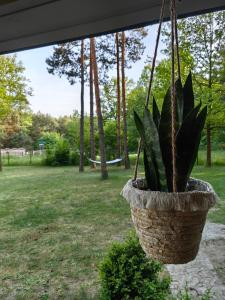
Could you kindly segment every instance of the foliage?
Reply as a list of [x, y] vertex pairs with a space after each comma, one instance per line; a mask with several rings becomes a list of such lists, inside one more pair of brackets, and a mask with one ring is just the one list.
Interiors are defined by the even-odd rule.
[[[65, 76], [70, 83], [71, 84], [75, 84], [80, 78], [80, 41], [74, 41], [55, 46], [53, 49], [53, 55], [46, 59], [47, 67], [48, 72], [53, 75], [57, 75], [60, 77]], [[107, 84], [109, 70], [112, 69], [116, 62], [115, 43], [114, 34], [108, 34], [103, 36], [95, 38], [96, 52], [97, 53], [96, 57], [98, 65], [99, 73], [99, 79], [101, 84]], [[143, 38], [147, 37], [147, 30], [144, 28], [140, 28], [138, 29], [134, 29], [126, 32], [126, 48], [127, 58], [125, 63], [127, 68], [131, 68], [131, 63], [135, 63], [136, 61], [140, 60], [144, 52], [145, 46], [143, 42]], [[85, 64], [84, 68], [85, 74], [85, 81], [89, 80], [88, 79], [88, 72], [89, 62], [90, 46], [88, 40], [85, 40]]]
[[[169, 88], [164, 99], [161, 114], [153, 97], [153, 110], [152, 115], [146, 107], [144, 111], [144, 116], [142, 121], [136, 112], [134, 112], [134, 117], [137, 129], [142, 139], [144, 147], [144, 157], [145, 175], [148, 187], [152, 190], [167, 191], [172, 191], [172, 155], [171, 132], [171, 93]], [[176, 184], [178, 192], [185, 191], [187, 183], [196, 159], [202, 131], [204, 126], [208, 108], [204, 107], [200, 112], [201, 103], [194, 107], [194, 97], [192, 83], [191, 72], [182, 88], [181, 80], [177, 79], [175, 87], [176, 100], [176, 137], [175, 141], [176, 147]]]
[[45, 146], [45, 148], [51, 148], [55, 147], [55, 146], [61, 139], [61, 137], [59, 133], [52, 131], [54, 132], [44, 132], [40, 137], [38, 141], [41, 142], [43, 142]]
[[[224, 92], [225, 94], [224, 77], [225, 72], [224, 55], [225, 25], [225, 11], [220, 11], [191, 17], [183, 19], [178, 22], [178, 27], [179, 43], [181, 51], [181, 65], [187, 65], [193, 72], [193, 78], [195, 87], [196, 95], [201, 102], [207, 105], [208, 109], [207, 122], [207, 165], [211, 166], [211, 130], [216, 127], [224, 126], [225, 111]], [[166, 26], [165, 30], [163, 31], [164, 43], [166, 46], [164, 53], [170, 56], [170, 26]], [[191, 61], [186, 60], [186, 57], [192, 57]]]
[[100, 272], [102, 299], [107, 300], [133, 299], [140, 300], [160, 300], [167, 299], [169, 292], [170, 278], [160, 278], [159, 274], [162, 269], [162, 266], [159, 262], [148, 259], [143, 251], [135, 234], [131, 234], [124, 243], [114, 243], [108, 253], [103, 260], [100, 266]]
[[116, 157], [116, 121], [114, 120], [110, 120], [106, 122], [104, 127], [105, 129], [105, 140], [106, 156], [107, 160], [115, 159]]
[[70, 151], [68, 142], [64, 139], [62, 139], [56, 144], [55, 155], [55, 160], [57, 165], [68, 165], [70, 161]]
[[70, 161], [70, 150], [68, 142], [64, 139], [60, 138], [54, 145], [48, 145], [46, 148], [46, 154], [45, 163], [46, 165], [55, 166], [59, 165], [60, 166], [65, 165], [69, 165]]
[[0, 108], [1, 106], [0, 117], [1, 121], [10, 113], [17, 111], [21, 112], [27, 109], [28, 103], [27, 96], [32, 94], [31, 90], [28, 86], [28, 81], [24, 74], [25, 69], [22, 64], [22, 63], [17, 61], [16, 56], [1, 56], [0, 59]]
[[8, 139], [4, 141], [4, 144], [7, 143], [7, 147], [10, 148], [24, 148], [28, 150], [32, 148], [32, 140], [30, 136], [26, 133], [26, 131], [21, 130], [21, 131], [14, 133], [7, 138]]
[[39, 112], [37, 113], [33, 113], [31, 114], [31, 118], [32, 120], [30, 125], [28, 128], [29, 134], [33, 141], [33, 145], [34, 149], [38, 149], [38, 141], [45, 132], [56, 132], [57, 130], [57, 120], [53, 117], [48, 114], [44, 114]]

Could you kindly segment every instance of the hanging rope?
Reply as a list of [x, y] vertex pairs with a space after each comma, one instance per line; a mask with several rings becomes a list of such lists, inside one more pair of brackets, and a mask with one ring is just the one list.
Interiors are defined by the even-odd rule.
[[172, 167], [173, 179], [172, 177], [173, 192], [177, 192], [176, 177], [177, 177], [176, 170], [176, 106], [175, 75], [175, 52], [176, 48], [175, 41], [176, 22], [175, 7], [175, 0], [171, 0], [171, 8], [170, 6], [171, 14], [171, 136], [172, 156]]
[[181, 69], [180, 62], [179, 47], [178, 33], [177, 24], [177, 18], [176, 7], [176, 3], [174, 0], [174, 9], [175, 17], [174, 15], [175, 21], [175, 33], [176, 49], [177, 58], [178, 74], [178, 78], [181, 79]]
[[[147, 96], [146, 101], [146, 107], [148, 107], [151, 93], [153, 79], [155, 67], [156, 60], [158, 49], [159, 42], [160, 38], [162, 24], [164, 15], [165, 1], [166, 0], [162, 0], [162, 4], [160, 14], [158, 30], [156, 40], [156, 45], [155, 47], [151, 70], [149, 84]], [[141, 138], [140, 140], [139, 138], [138, 147], [137, 155], [134, 173], [134, 180], [136, 180], [137, 176], [137, 172], [138, 168], [140, 155], [142, 144]]]

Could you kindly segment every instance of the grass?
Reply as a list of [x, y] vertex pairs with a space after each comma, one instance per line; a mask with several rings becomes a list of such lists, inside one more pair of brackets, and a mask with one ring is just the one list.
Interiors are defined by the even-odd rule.
[[9, 157], [6, 155], [2, 156], [2, 162], [4, 166], [18, 166], [43, 165], [43, 163], [44, 155], [33, 155], [31, 158], [29, 154], [28, 155], [20, 156], [10, 155]]
[[[212, 165], [217, 166], [225, 166], [225, 151], [223, 150], [213, 150], [212, 153]], [[206, 165], [206, 150], [199, 150], [198, 154], [197, 165], [202, 165], [202, 166]], [[135, 164], [136, 158], [136, 154], [130, 154], [130, 160], [133, 165]], [[140, 165], [143, 165], [143, 161], [144, 160], [140, 159]]]
[[[225, 151], [223, 150], [213, 150], [212, 153], [212, 164], [215, 166], [225, 166]], [[206, 151], [204, 150], [200, 150], [198, 154], [198, 164], [201, 165], [205, 165], [206, 161]]]
[[[115, 168], [110, 169], [110, 178], [106, 181], [100, 180], [99, 172], [86, 168], [85, 173], [81, 174], [73, 167], [49, 168], [51, 167], [5, 167], [0, 177], [0, 299], [39, 299], [43, 300], [52, 299], [97, 299], [98, 283], [98, 265], [107, 249], [113, 240], [121, 240], [132, 227], [129, 208], [128, 204], [123, 200], [119, 194], [124, 184], [132, 175], [131, 171]], [[221, 198], [221, 202], [214, 211], [209, 214], [209, 218], [216, 222], [225, 223], [225, 187], [224, 183], [225, 167], [214, 167], [210, 169], [198, 165], [194, 171], [194, 176], [207, 180], [212, 183]]]

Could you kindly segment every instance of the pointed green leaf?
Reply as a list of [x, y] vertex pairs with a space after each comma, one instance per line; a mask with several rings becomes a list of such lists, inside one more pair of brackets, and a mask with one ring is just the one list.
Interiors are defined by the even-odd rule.
[[155, 171], [156, 171], [158, 182], [158, 190], [163, 191], [167, 191], [167, 185], [166, 181], [165, 168], [163, 163], [162, 158], [159, 140], [158, 132], [156, 127], [152, 116], [150, 112], [147, 108], [145, 108], [144, 113], [143, 123], [145, 132], [144, 145], [146, 153], [147, 158], [151, 157], [151, 160], [154, 166]]
[[180, 79], [178, 79], [175, 83], [175, 95], [176, 107], [177, 115], [176, 113], [177, 120], [176, 120], [178, 124], [178, 128], [176, 129], [180, 128], [181, 125], [183, 120], [183, 91], [182, 84]]
[[188, 172], [188, 177], [189, 177], [191, 173], [195, 163], [197, 157], [199, 146], [200, 143], [202, 130], [204, 129], [204, 127], [207, 115], [207, 107], [206, 105], [198, 115], [196, 121], [196, 136], [195, 145], [193, 150], [193, 154], [192, 161], [190, 164]]
[[145, 152], [144, 162], [145, 168], [146, 173], [145, 176], [146, 179], [150, 189], [153, 190], [159, 190], [158, 178], [157, 173], [155, 169], [155, 166], [153, 162], [154, 158], [152, 156], [152, 152], [148, 150], [151, 150], [148, 139], [147, 141], [143, 123], [142, 122], [142, 121], [136, 112], [134, 110], [134, 118], [137, 129], [142, 140], [144, 144], [144, 150], [148, 152]]
[[191, 111], [193, 112], [188, 114], [181, 127], [177, 134], [176, 140], [177, 160], [177, 188], [179, 192], [184, 191], [196, 159], [202, 131], [204, 126], [207, 112], [207, 108], [206, 107], [198, 114], [199, 109], [200, 105]]
[[160, 113], [155, 99], [153, 96], [153, 111], [152, 109], [153, 115], [153, 119], [155, 123], [157, 129], [159, 128], [160, 120]]
[[147, 184], [147, 188], [150, 189], [151, 189], [151, 187], [156, 185], [157, 183], [152, 181], [155, 179], [151, 176], [151, 171], [149, 167], [149, 163], [147, 157], [145, 149], [144, 151], [144, 160], [145, 176]]
[[170, 89], [168, 89], [164, 99], [163, 106], [162, 106], [160, 122], [159, 127], [159, 139], [163, 162], [165, 167], [167, 182], [168, 191], [172, 191], [172, 162], [171, 141], [171, 100], [170, 102], [171, 97], [171, 93]]
[[187, 78], [183, 88], [183, 95], [184, 103], [183, 112], [183, 116], [184, 118], [191, 112], [194, 107], [194, 96], [192, 82], [192, 76], [191, 72], [190, 72]]

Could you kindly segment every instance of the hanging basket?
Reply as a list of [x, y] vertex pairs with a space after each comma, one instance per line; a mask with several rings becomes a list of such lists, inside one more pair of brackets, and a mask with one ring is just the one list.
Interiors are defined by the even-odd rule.
[[181, 264], [186, 263], [194, 259], [197, 255], [208, 210], [216, 203], [216, 195], [212, 187], [209, 183], [195, 179], [190, 179], [187, 186], [187, 192], [175, 193], [168, 193], [156, 191], [144, 190], [145, 183], [145, 179], [139, 179], [135, 181], [129, 180], [122, 190], [121, 195], [129, 202], [131, 209], [132, 219], [142, 247], [146, 254], [152, 258], [167, 264]]

